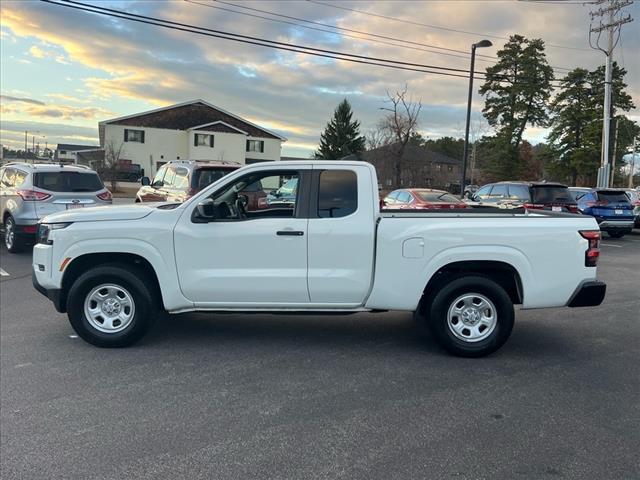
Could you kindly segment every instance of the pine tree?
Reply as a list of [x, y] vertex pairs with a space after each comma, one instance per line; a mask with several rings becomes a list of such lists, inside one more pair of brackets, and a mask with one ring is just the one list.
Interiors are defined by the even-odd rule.
[[489, 124], [498, 130], [493, 146], [500, 149], [493, 152], [488, 167], [497, 179], [517, 176], [522, 173], [523, 167], [519, 157], [519, 149], [526, 126], [546, 126], [548, 122], [548, 111], [547, 104], [552, 90], [553, 70], [546, 58], [544, 43], [541, 39], [527, 39], [520, 35], [513, 35], [498, 53], [498, 62], [486, 70], [486, 81], [480, 88], [480, 93], [486, 97], [483, 113]]
[[321, 135], [319, 148], [315, 153], [315, 158], [322, 159], [339, 159], [351, 154], [359, 154], [364, 150], [365, 144], [365, 137], [360, 134], [360, 123], [356, 120], [352, 120], [353, 114], [351, 107], [348, 101], [344, 99], [335, 110], [332, 118], [328, 123], [324, 131]]

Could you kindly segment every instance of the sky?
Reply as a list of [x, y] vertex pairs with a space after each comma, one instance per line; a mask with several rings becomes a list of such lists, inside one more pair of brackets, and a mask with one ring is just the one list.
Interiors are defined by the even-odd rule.
[[[24, 131], [29, 131], [29, 142], [97, 144], [99, 121], [195, 99], [204, 100], [287, 137], [282, 155], [308, 157], [317, 147], [319, 136], [339, 101], [348, 98], [364, 133], [374, 128], [384, 113], [386, 94], [407, 87], [409, 94], [423, 105], [418, 128], [425, 137], [464, 136], [468, 79], [351, 63], [251, 45], [112, 18], [37, 1], [0, 1], [0, 143], [10, 148], [24, 148]], [[198, 0], [136, 1], [114, 0], [88, 3], [202, 27], [367, 56], [460, 69], [469, 69], [469, 55], [443, 48], [468, 52], [471, 44], [487, 37], [495, 45], [477, 52], [492, 58], [512, 33], [545, 40], [550, 65], [557, 67], [556, 77], [577, 66], [592, 69], [605, 62], [604, 53], [588, 48], [589, 11], [598, 7], [573, 1], [555, 1], [370, 1], [296, 0], [282, 1]], [[625, 81], [636, 105], [640, 106], [640, 1], [625, 10], [637, 19], [624, 27], [614, 58], [629, 71]], [[352, 30], [348, 33], [306, 22], [316, 30], [300, 27], [301, 22], [248, 9], [257, 9]], [[483, 98], [477, 94], [477, 82], [473, 99], [473, 123], [481, 131]], [[528, 128], [524, 137], [534, 143], [545, 141], [546, 129]], [[496, 59], [477, 57], [476, 70], [483, 70]], [[640, 121], [638, 109], [629, 113], [630, 118]], [[403, 40], [400, 46], [388, 44], [396, 43], [380, 36]], [[379, 37], [367, 37], [354, 31], [372, 33]], [[282, 21], [269, 21], [256, 15]]]

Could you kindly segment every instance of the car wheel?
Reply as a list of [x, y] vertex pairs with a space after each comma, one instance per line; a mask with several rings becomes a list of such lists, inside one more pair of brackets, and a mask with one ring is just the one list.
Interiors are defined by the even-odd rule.
[[24, 242], [20, 239], [16, 233], [16, 226], [13, 217], [8, 216], [4, 224], [4, 242], [7, 249], [10, 253], [18, 253], [23, 250], [25, 246]]
[[73, 284], [68, 294], [68, 318], [75, 332], [86, 341], [98, 347], [127, 347], [139, 341], [150, 329], [158, 313], [157, 303], [144, 272], [121, 265], [106, 265], [94, 268], [81, 275]]
[[428, 309], [426, 321], [432, 333], [440, 345], [452, 354], [465, 357], [478, 357], [487, 355], [499, 349], [509, 339], [514, 323], [514, 313], [513, 304], [509, 296], [501, 286], [487, 277], [473, 275], [454, 278], [443, 285], [434, 295]]
[[608, 232], [609, 237], [614, 238], [622, 238], [625, 234], [627, 232]]

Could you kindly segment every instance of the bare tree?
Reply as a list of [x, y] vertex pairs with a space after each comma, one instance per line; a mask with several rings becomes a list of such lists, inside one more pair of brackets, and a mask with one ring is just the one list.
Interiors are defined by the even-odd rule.
[[389, 132], [380, 128], [374, 128], [365, 133], [365, 144], [367, 150], [373, 150], [385, 146], [389, 145], [392, 141]]
[[105, 144], [104, 160], [102, 168], [104, 176], [105, 173], [111, 184], [111, 192], [117, 192], [117, 177], [118, 169], [120, 166], [120, 162], [121, 158], [124, 153], [124, 146], [123, 142], [116, 142], [115, 139], [111, 138]]
[[396, 188], [401, 185], [401, 178], [403, 167], [403, 157], [407, 145], [411, 139], [412, 135], [417, 132], [418, 120], [422, 105], [420, 100], [416, 101], [407, 93], [409, 87], [405, 85], [404, 89], [391, 94], [387, 91], [388, 99], [386, 103], [390, 106], [381, 109], [390, 112], [378, 123], [378, 130], [386, 134], [389, 140], [389, 151], [393, 158], [394, 168], [394, 180]]
[[474, 184], [477, 179], [476, 177], [477, 169], [477, 151], [478, 141], [492, 131], [491, 127], [485, 119], [481, 116], [477, 116], [471, 121], [470, 128], [470, 140], [472, 145], [471, 152], [470, 162], [469, 166], [470, 184]]

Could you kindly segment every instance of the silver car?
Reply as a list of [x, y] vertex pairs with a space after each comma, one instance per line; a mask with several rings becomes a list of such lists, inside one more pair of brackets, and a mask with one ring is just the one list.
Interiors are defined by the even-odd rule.
[[14, 253], [35, 242], [39, 220], [47, 215], [68, 209], [112, 204], [112, 196], [96, 172], [86, 167], [55, 164], [34, 164], [23, 162], [7, 163], [0, 170], [0, 213], [4, 230], [4, 241], [9, 252]]

